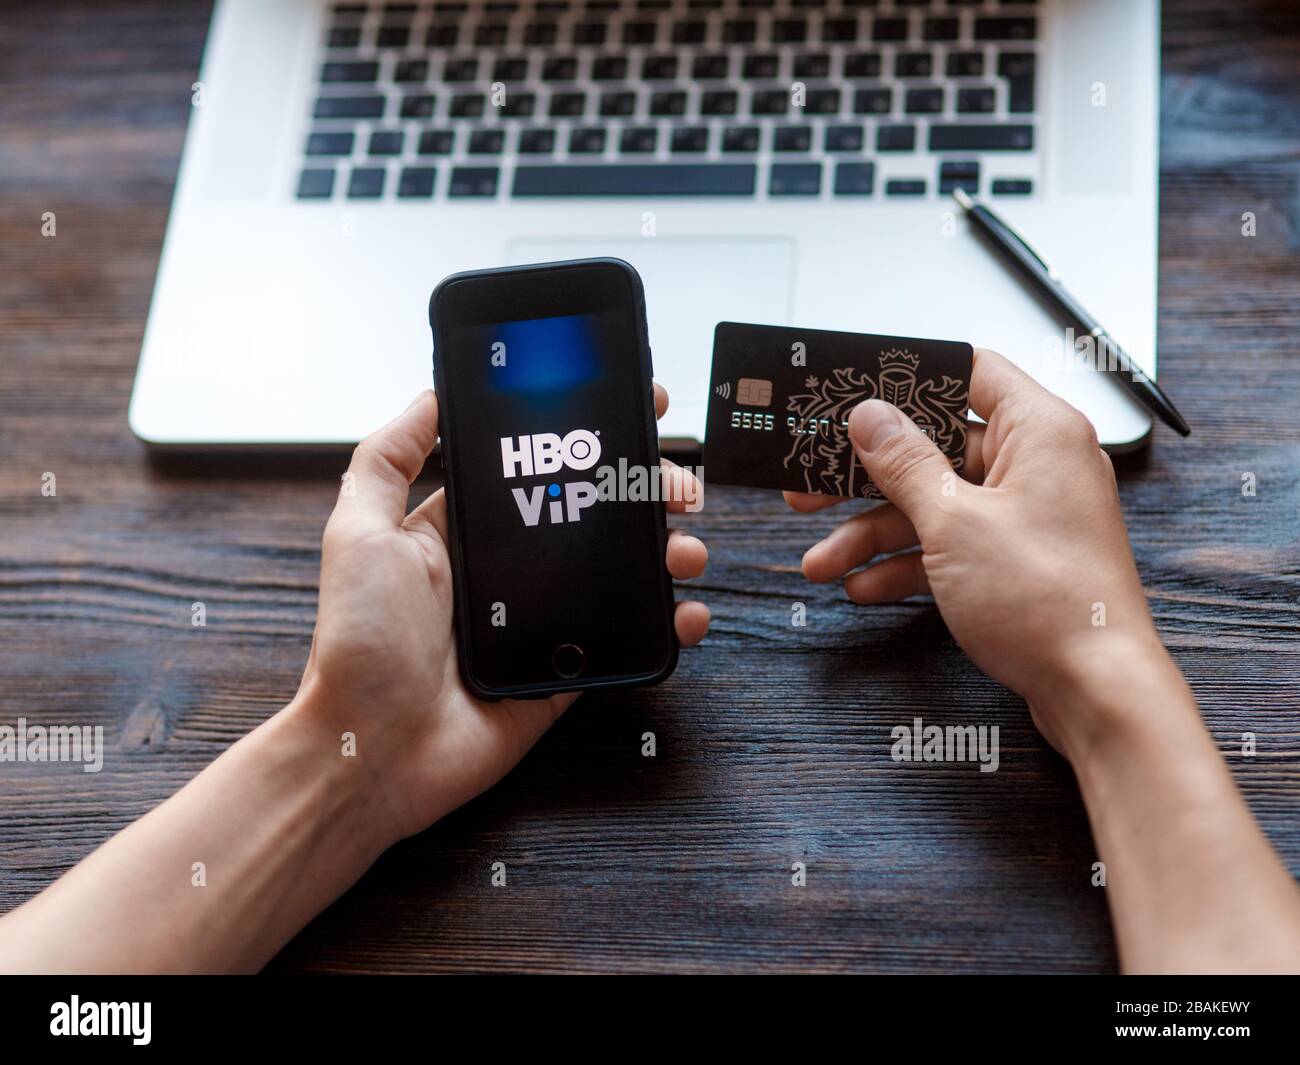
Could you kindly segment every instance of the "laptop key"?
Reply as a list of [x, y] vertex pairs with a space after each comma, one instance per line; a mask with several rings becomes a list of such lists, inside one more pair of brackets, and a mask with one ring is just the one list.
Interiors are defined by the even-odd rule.
[[657, 143], [657, 129], [653, 127], [630, 127], [624, 129], [620, 135], [619, 150], [623, 153], [654, 153]]
[[548, 154], [554, 151], [556, 137], [554, 129], [544, 128], [530, 128], [521, 131], [518, 142], [518, 151], [522, 154]]
[[409, 44], [410, 34], [410, 29], [408, 25], [386, 25], [379, 28], [376, 38], [376, 45], [381, 48], [405, 48]]
[[576, 78], [577, 70], [577, 58], [572, 56], [550, 56], [544, 62], [541, 76], [543, 81], [571, 81]]
[[950, 52], [947, 57], [946, 66], [946, 74], [950, 77], [981, 77], [984, 72], [984, 56], [982, 52]]
[[757, 79], [764, 80], [776, 78], [779, 68], [779, 57], [773, 53], [759, 53], [746, 56], [742, 68], [742, 76], [746, 79]]
[[692, 65], [692, 78], [699, 80], [710, 80], [725, 79], [729, 72], [729, 57], [725, 54], [702, 54], [696, 56]]
[[995, 108], [995, 94], [992, 87], [963, 87], [958, 89], [956, 107], [957, 113], [992, 113]]
[[354, 133], [350, 132], [312, 132], [308, 138], [306, 152], [307, 156], [346, 156], [351, 154], [354, 142]]
[[1033, 73], [1022, 77], [1013, 77], [1008, 80], [1008, 112], [1013, 113], [1032, 113], [1035, 108], [1035, 81]]
[[508, 118], [531, 117], [536, 109], [536, 97], [535, 93], [514, 91], [506, 93], [505, 98], [499, 109], [501, 115]]
[[943, 195], [949, 194], [958, 187], [971, 194], [979, 194], [979, 163], [975, 161], [961, 161], [959, 162], [945, 162], [940, 165], [939, 174], [939, 192]]
[[571, 91], [553, 94], [550, 101], [548, 113], [551, 117], [580, 117], [584, 114], [586, 105], [586, 94], [579, 91]]
[[504, 147], [504, 130], [493, 128], [491, 129], [478, 129], [471, 131], [467, 150], [469, 154], [500, 154]]
[[945, 42], [958, 40], [960, 33], [960, 20], [956, 17], [945, 16], [941, 17], [928, 17], [923, 20], [922, 38], [927, 41]]
[[799, 18], [778, 18], [773, 20], [770, 28], [771, 38], [775, 43], [803, 43], [807, 37], [807, 23], [805, 19]]
[[943, 112], [944, 92], [942, 87], [910, 88], [905, 95], [905, 111], [909, 114], [935, 114]]
[[677, 127], [672, 132], [670, 146], [672, 153], [701, 153], [708, 150], [708, 127]]
[[460, 118], [468, 117], [474, 118], [483, 116], [485, 105], [485, 96], [480, 93], [470, 93], [466, 94], [459, 94], [453, 97], [449, 109], [449, 117]]
[[499, 47], [505, 44], [508, 36], [508, 26], [503, 23], [482, 23], [475, 29], [474, 44], [480, 47]]
[[671, 80], [676, 78], [678, 67], [677, 55], [671, 53], [662, 55], [651, 55], [644, 58], [641, 67], [641, 78], [645, 80]]
[[361, 31], [359, 27], [334, 27], [329, 32], [327, 38], [327, 46], [336, 49], [355, 48], [359, 46], [361, 37]]
[[534, 22], [525, 27], [524, 36], [524, 43], [529, 46], [544, 47], [553, 45], [558, 37], [558, 26], [552, 22]]
[[825, 18], [822, 24], [822, 40], [827, 43], [843, 43], [856, 41], [858, 37], [858, 20], [853, 18]]
[[844, 63], [844, 76], [851, 79], [870, 78], [879, 78], [881, 71], [881, 58], [879, 53], [857, 53], [846, 55]]
[[527, 76], [528, 62], [526, 57], [518, 56], [505, 56], [497, 59], [493, 66], [492, 75], [493, 81], [523, 81]]
[[809, 151], [811, 147], [811, 127], [804, 125], [797, 126], [782, 126], [775, 128], [773, 138], [773, 150], [779, 152]]
[[855, 91], [853, 109], [856, 114], [887, 114], [892, 110], [893, 92], [888, 88], [864, 88]]
[[801, 55], [795, 57], [793, 68], [795, 78], [824, 79], [828, 77], [830, 72], [830, 56], [825, 53], [810, 53]]
[[373, 156], [392, 155], [397, 155], [401, 153], [404, 140], [404, 136], [401, 130], [376, 130], [370, 134], [367, 153]]
[[916, 127], [911, 125], [881, 125], [877, 131], [876, 150], [883, 152], [906, 151], [914, 151], [916, 142]]
[[496, 197], [499, 171], [497, 167], [457, 167], [452, 170], [448, 191], [449, 197]]
[[874, 165], [869, 162], [841, 162], [836, 165], [833, 191], [835, 195], [871, 195], [874, 187]]
[[369, 168], [354, 168], [351, 173], [347, 193], [348, 198], [357, 199], [370, 199], [377, 198], [382, 195], [386, 171], [381, 167]]
[[332, 195], [335, 175], [333, 169], [309, 168], [301, 171], [297, 188], [297, 198], [302, 199], [327, 199]]
[[603, 117], [624, 117], [632, 115], [636, 108], [636, 93], [632, 91], [616, 91], [603, 94], [600, 101], [599, 113]]
[[421, 133], [418, 141], [417, 152], [421, 155], [441, 155], [450, 154], [454, 145], [454, 130], [426, 130]]
[[926, 192], [926, 182], [922, 179], [892, 179], [886, 182], [885, 191], [887, 195], [914, 196], [923, 196]]
[[604, 23], [598, 22], [582, 22], [574, 25], [572, 40], [575, 45], [603, 45], [606, 39], [606, 27]]
[[400, 118], [427, 118], [433, 115], [435, 107], [435, 98], [427, 93], [419, 95], [410, 95], [403, 98], [400, 109]]
[[425, 60], [402, 60], [397, 63], [394, 70], [394, 81], [399, 83], [422, 82], [427, 79], [429, 71], [429, 62]]
[[701, 94], [699, 113], [704, 116], [733, 115], [737, 113], [738, 105], [738, 93], [731, 90], [710, 90]]
[[934, 151], [1031, 151], [1034, 144], [1034, 127], [1029, 125], [931, 125], [929, 133], [929, 150]]
[[446, 82], [463, 82], [472, 81], [477, 78], [478, 60], [472, 57], [454, 57], [447, 60], [444, 66], [442, 80]]
[[518, 166], [515, 171], [513, 193], [515, 197], [560, 196], [747, 196], [754, 194], [757, 166], [749, 163], [694, 163], [666, 164], [639, 164]]
[[325, 83], [362, 83], [375, 82], [378, 76], [379, 63], [375, 61], [348, 62], [330, 61], [322, 65], [320, 80]]
[[429, 167], [411, 167], [403, 170], [400, 176], [397, 194], [399, 198], [427, 198], [432, 196], [436, 174], [436, 169]]
[[756, 40], [757, 24], [754, 19], [732, 19], [725, 22], [723, 26], [722, 39], [725, 44], [747, 44], [752, 43]]
[[592, 70], [592, 80], [622, 80], [627, 77], [628, 63], [627, 58], [623, 56], [599, 56], [593, 61]]
[[707, 34], [707, 21], [695, 19], [689, 19], [675, 23], [672, 30], [671, 41], [676, 44], [700, 44], [705, 41]]
[[991, 186], [992, 195], [1028, 195], [1032, 193], [1033, 184], [1031, 179], [995, 179]]
[[727, 126], [723, 132], [722, 152], [756, 152], [759, 146], [760, 136], [759, 126]]
[[927, 78], [932, 76], [933, 66], [933, 57], [931, 52], [901, 52], [896, 55], [894, 72], [896, 77], [904, 78], [921, 77]]
[[878, 42], [901, 42], [908, 40], [909, 30], [909, 20], [905, 17], [877, 17], [873, 22], [872, 39]]
[[428, 28], [425, 35], [425, 46], [432, 48], [441, 48], [454, 47], [457, 43], [459, 35], [459, 28], [453, 24], [435, 24]]
[[622, 31], [622, 43], [627, 46], [644, 45], [650, 45], [655, 43], [657, 31], [656, 23], [651, 21], [634, 21], [624, 23]]
[[321, 97], [316, 100], [313, 114], [316, 119], [382, 118], [385, 108], [385, 96], [359, 96]]
[[569, 153], [582, 154], [596, 154], [604, 151], [606, 140], [606, 130], [602, 127], [581, 127], [573, 129], [570, 133], [568, 147]]
[[806, 113], [820, 115], [833, 115], [838, 114], [841, 108], [842, 93], [838, 88], [813, 89], [807, 95], [805, 106]]
[[687, 99], [687, 94], [683, 91], [659, 91], [651, 94], [649, 109], [650, 115], [658, 117], [667, 116], [679, 116], [685, 114]]
[[826, 152], [845, 152], [862, 150], [864, 143], [864, 131], [861, 125], [837, 125], [826, 127], [824, 144]]
[[1015, 17], [992, 16], [975, 18], [973, 39], [978, 42], [984, 41], [1033, 40], [1037, 35], [1037, 20], [1033, 17]]
[[755, 115], [778, 115], [787, 113], [790, 100], [789, 94], [785, 89], [755, 91], [751, 97], [751, 113]]
[[769, 196], [815, 196], [820, 193], [822, 168], [820, 163], [773, 163], [770, 170], [768, 192]]

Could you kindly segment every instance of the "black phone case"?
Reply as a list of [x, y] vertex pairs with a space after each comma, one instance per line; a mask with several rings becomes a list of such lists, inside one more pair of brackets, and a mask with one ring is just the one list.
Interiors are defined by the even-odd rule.
[[471, 694], [488, 702], [511, 698], [534, 698], [565, 692], [657, 685], [675, 672], [680, 648], [675, 629], [672, 580], [666, 566], [667, 523], [664, 502], [655, 503], [657, 514], [656, 542], [657, 560], [663, 575], [663, 599], [670, 651], [663, 664], [648, 673], [583, 680], [562, 678], [539, 680], [538, 684], [499, 689], [482, 685], [473, 673], [473, 658], [468, 631], [457, 622], [467, 590], [462, 541], [459, 531], [461, 520], [456, 497], [455, 414], [440, 398], [448, 395], [443, 365], [438, 354], [440, 346], [439, 331], [435, 312], [441, 292], [452, 283], [481, 278], [603, 265], [623, 270], [631, 286], [637, 323], [638, 355], [642, 384], [644, 429], [646, 434], [650, 469], [661, 461], [653, 398], [653, 368], [648, 336], [644, 289], [638, 273], [628, 262], [612, 257], [592, 258], [465, 271], [446, 276], [432, 291], [428, 310], [433, 342], [433, 371], [435, 392], [439, 395], [439, 435], [444, 472], [455, 607], [453, 618], [460, 674]]

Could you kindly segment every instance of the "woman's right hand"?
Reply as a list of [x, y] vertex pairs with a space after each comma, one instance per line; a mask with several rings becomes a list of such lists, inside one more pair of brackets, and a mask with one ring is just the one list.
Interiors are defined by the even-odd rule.
[[[878, 399], [858, 404], [849, 420], [849, 433], [861, 463], [889, 501], [850, 517], [803, 556], [803, 573], [816, 583], [843, 580], [848, 597], [861, 604], [892, 602], [918, 595], [932, 595], [954, 638], [985, 673], [1026, 697], [1043, 736], [1069, 758], [1098, 723], [1070, 719], [1061, 692], [1096, 682], [1116, 665], [1148, 653], [1167, 659], [1151, 620], [1124, 527], [1113, 469], [1088, 419], [996, 353], [976, 349], [971, 382], [971, 407], [987, 424], [970, 426], [961, 478], [929, 437], [900, 410]], [[795, 510], [812, 511], [844, 501], [823, 496], [786, 493]]]

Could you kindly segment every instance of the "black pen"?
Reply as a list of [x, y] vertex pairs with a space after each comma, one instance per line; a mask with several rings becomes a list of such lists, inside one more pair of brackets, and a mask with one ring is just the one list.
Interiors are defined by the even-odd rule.
[[953, 196], [977, 228], [991, 239], [1053, 304], [1094, 342], [1099, 356], [1096, 362], [1098, 370], [1106, 372], [1123, 386], [1147, 409], [1184, 437], [1190, 435], [1190, 428], [1163, 391], [1131, 359], [1107, 333], [1101, 325], [1066, 289], [1053, 268], [1015, 229], [987, 208], [977, 203], [958, 186], [953, 192]]

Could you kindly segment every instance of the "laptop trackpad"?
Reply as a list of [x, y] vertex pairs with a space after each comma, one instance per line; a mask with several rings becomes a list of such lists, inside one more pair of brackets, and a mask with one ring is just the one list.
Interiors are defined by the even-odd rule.
[[649, 237], [640, 240], [621, 237], [607, 240], [588, 238], [519, 238], [510, 243], [507, 255], [511, 264], [612, 256], [628, 261], [640, 273], [645, 287], [650, 337], [656, 378], [667, 387], [673, 402], [661, 426], [661, 436], [703, 438], [714, 326], [723, 320], [789, 325], [795, 246], [792, 240], [778, 238], [730, 239], [688, 239]]

